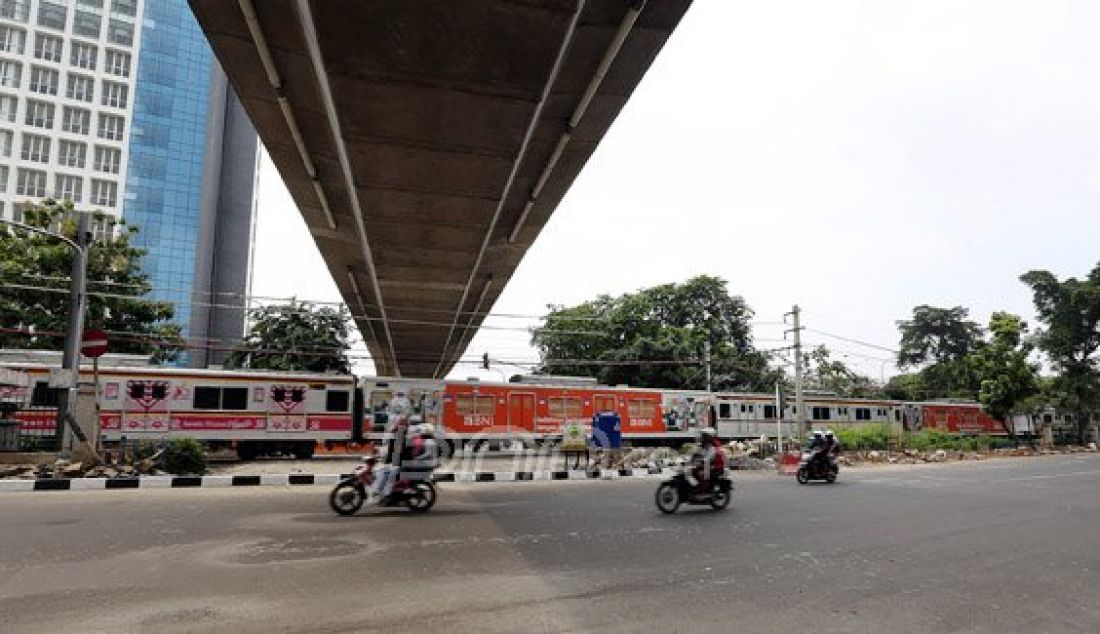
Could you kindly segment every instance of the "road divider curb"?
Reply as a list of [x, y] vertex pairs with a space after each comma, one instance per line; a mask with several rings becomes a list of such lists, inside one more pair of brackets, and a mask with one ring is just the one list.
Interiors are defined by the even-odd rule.
[[[0, 492], [107, 490], [153, 488], [224, 488], [229, 487], [334, 485], [351, 474], [314, 474], [292, 473], [286, 474], [192, 476], [153, 476], [100, 478], [0, 480]], [[470, 483], [499, 482], [510, 483], [521, 482], [665, 477], [674, 473], [673, 468], [620, 469], [537, 471], [436, 472], [433, 479], [437, 482], [459, 482]]]

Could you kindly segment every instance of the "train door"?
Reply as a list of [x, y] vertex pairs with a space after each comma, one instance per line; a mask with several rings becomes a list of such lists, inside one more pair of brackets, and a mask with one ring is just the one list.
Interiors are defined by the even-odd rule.
[[616, 397], [614, 394], [596, 394], [594, 397], [594, 413], [609, 412], [618, 412]]
[[509, 411], [508, 419], [510, 432], [522, 431], [527, 432], [533, 432], [535, 428], [534, 424], [535, 418], [535, 395], [532, 393], [521, 393], [511, 392], [508, 397]]

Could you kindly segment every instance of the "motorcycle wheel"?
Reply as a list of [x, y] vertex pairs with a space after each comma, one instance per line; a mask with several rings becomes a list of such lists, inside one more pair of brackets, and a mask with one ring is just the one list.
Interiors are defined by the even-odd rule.
[[656, 491], [655, 500], [657, 506], [664, 514], [671, 514], [676, 512], [681, 502], [678, 489], [672, 482], [667, 482], [660, 485]]
[[724, 510], [729, 504], [731, 500], [731, 491], [717, 490], [711, 494], [709, 503], [714, 510]]
[[330, 494], [330, 505], [335, 512], [344, 516], [349, 516], [354, 514], [360, 510], [364, 503], [366, 498], [366, 493], [362, 486], [358, 483], [350, 481], [345, 481], [337, 485]]
[[804, 467], [799, 468], [796, 474], [796, 479], [799, 484], [807, 484], [809, 480], [809, 476], [808, 469]]
[[835, 483], [837, 479], [837, 472], [829, 470], [825, 477], [826, 482], [830, 484]]
[[406, 504], [410, 511], [417, 513], [425, 513], [433, 507], [436, 500], [436, 491], [433, 484], [429, 482], [422, 482], [415, 485], [415, 490], [411, 492], [406, 500]]

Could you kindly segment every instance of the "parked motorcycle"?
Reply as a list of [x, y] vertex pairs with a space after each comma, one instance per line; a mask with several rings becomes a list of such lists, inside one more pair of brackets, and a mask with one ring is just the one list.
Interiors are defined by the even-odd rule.
[[[374, 457], [367, 457], [361, 466], [357, 467], [355, 473], [339, 482], [330, 494], [330, 505], [336, 513], [347, 516], [357, 513], [371, 497], [371, 486], [374, 480], [374, 469], [378, 460]], [[436, 489], [430, 478], [416, 481], [404, 479], [399, 475], [390, 495], [382, 506], [388, 507], [407, 506], [413, 513], [426, 513], [434, 506], [437, 495]]]
[[839, 468], [835, 461], [828, 459], [821, 461], [812, 461], [813, 454], [809, 452], [804, 452], [799, 463], [798, 469], [796, 473], [796, 479], [799, 484], [806, 484], [811, 481], [824, 481], [831, 484], [835, 482], [839, 472]]
[[728, 505], [731, 498], [733, 487], [732, 481], [724, 472], [715, 476], [705, 489], [691, 483], [685, 471], [681, 470], [670, 479], [659, 485], [656, 492], [655, 499], [657, 507], [664, 513], [669, 514], [675, 513], [681, 504], [698, 505], [709, 505], [716, 510], [724, 510]]

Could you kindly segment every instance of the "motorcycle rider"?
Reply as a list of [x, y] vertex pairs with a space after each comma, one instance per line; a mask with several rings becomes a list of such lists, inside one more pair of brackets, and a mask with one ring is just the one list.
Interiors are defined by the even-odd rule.
[[699, 491], [706, 490], [715, 480], [712, 476], [712, 471], [725, 470], [725, 461], [714, 428], [707, 427], [699, 431], [699, 445], [693, 457], [693, 467], [692, 472], [689, 476], [689, 482]]
[[839, 439], [831, 429], [825, 431], [825, 439], [826, 443], [825, 450], [825, 454], [828, 460], [830, 467], [835, 467], [837, 458], [839, 456], [841, 449], [841, 445]]
[[815, 430], [812, 434], [811, 440], [806, 450], [810, 455], [807, 466], [811, 473], [816, 472], [820, 467], [822, 462], [825, 458], [826, 441], [824, 433], [820, 430]]
[[396, 398], [391, 404], [388, 418], [390, 425], [386, 435], [387, 452], [385, 458], [385, 464], [377, 469], [372, 489], [372, 493], [377, 496], [379, 504], [386, 504], [398, 477], [405, 448], [406, 438], [408, 430], [408, 418], [411, 407], [406, 399]]

